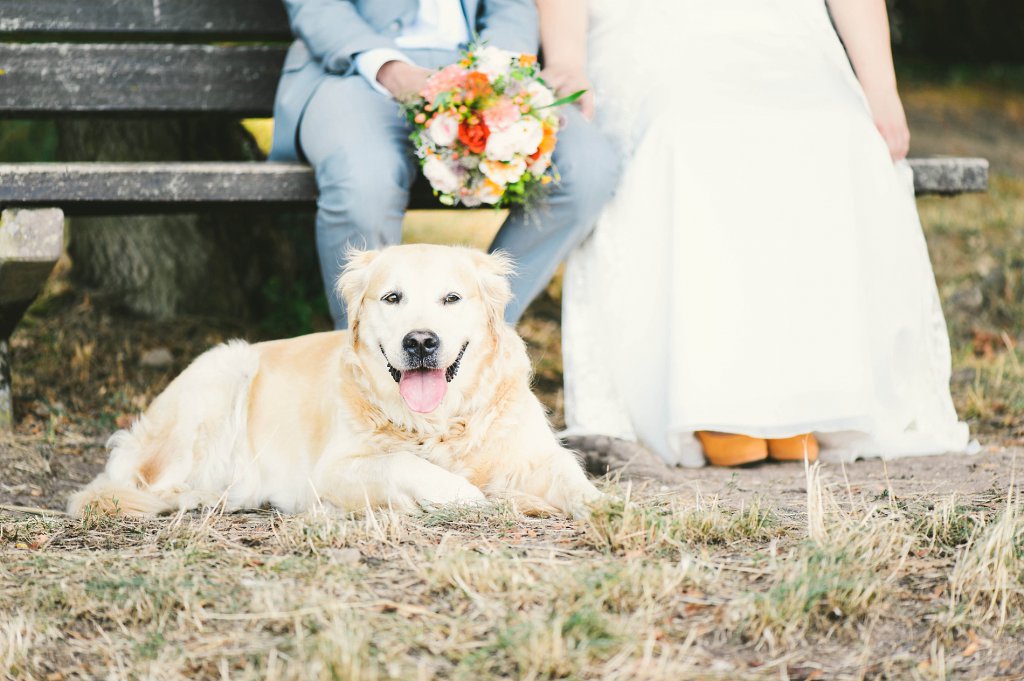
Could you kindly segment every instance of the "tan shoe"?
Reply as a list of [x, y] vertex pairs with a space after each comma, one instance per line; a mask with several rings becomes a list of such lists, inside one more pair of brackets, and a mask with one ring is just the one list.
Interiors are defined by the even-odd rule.
[[768, 448], [766, 440], [743, 435], [705, 431], [699, 431], [695, 433], [702, 446], [706, 457], [711, 465], [725, 467], [736, 466], [763, 460], [768, 457]]
[[788, 438], [767, 440], [768, 455], [771, 459], [779, 461], [803, 461], [805, 454], [809, 462], [814, 462], [818, 458], [819, 450], [819, 445], [813, 434], [808, 433]]

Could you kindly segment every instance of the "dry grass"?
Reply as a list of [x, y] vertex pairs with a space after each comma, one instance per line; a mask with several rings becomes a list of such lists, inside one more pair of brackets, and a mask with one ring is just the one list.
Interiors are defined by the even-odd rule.
[[841, 629], [854, 627], [868, 620], [884, 618], [886, 609], [896, 597], [893, 588], [915, 543], [910, 520], [893, 504], [850, 499], [847, 504], [840, 504], [830, 487], [822, 483], [819, 464], [807, 467], [807, 536], [768, 577], [766, 590], [751, 594], [738, 612], [741, 629], [747, 636], [763, 640], [773, 649], [781, 643], [803, 640], [809, 631], [835, 633]]
[[1020, 636], [1024, 529], [1015, 492], [969, 511], [952, 497], [933, 509], [925, 500], [859, 494], [811, 468], [806, 496], [811, 513], [772, 508], [763, 501], [732, 509], [716, 499], [611, 486], [612, 496], [582, 522], [526, 519], [502, 504], [408, 516], [386, 512], [346, 517], [325, 511], [287, 518], [271, 512], [227, 515], [211, 512], [144, 521], [0, 513], [0, 678], [312, 678], [316, 679], [643, 678], [687, 679], [802, 678], [933, 678], [936, 667], [972, 676], [1024, 673], [1019, 647], [1009, 643]]
[[995, 622], [1000, 631], [1008, 627], [1019, 631], [1024, 625], [1020, 615], [1024, 610], [1024, 515], [1021, 508], [1020, 495], [1011, 482], [1005, 504], [997, 517], [986, 526], [980, 526], [972, 533], [963, 551], [959, 554], [950, 578], [950, 622], [958, 626], [964, 626], [970, 622]]
[[595, 508], [593, 515], [584, 521], [583, 543], [593, 548], [617, 554], [672, 554], [691, 546], [728, 545], [744, 541], [765, 541], [774, 536], [777, 523], [772, 512], [763, 509], [760, 500], [738, 510], [724, 510], [716, 497], [708, 501], [698, 494], [692, 505], [683, 505], [671, 496], [634, 498], [631, 487], [627, 487], [622, 495], [610, 497]]

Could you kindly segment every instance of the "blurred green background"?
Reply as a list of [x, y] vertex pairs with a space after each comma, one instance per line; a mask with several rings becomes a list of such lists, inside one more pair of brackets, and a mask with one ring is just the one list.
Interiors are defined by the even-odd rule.
[[890, 0], [889, 4], [897, 59], [912, 60], [937, 68], [954, 69], [965, 66], [985, 67], [1016, 66], [1016, 76], [1020, 75], [1019, 67], [1024, 63], [1024, 3], [1017, 0]]

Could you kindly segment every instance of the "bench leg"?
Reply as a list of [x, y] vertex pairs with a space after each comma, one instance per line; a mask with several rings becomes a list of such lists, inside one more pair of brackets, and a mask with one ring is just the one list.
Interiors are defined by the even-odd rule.
[[9, 345], [6, 339], [0, 341], [0, 431], [10, 430], [13, 424], [13, 401], [12, 397], [10, 363], [9, 352]]
[[13, 423], [13, 406], [8, 341], [16, 326], [31, 303], [37, 297], [60, 255], [63, 247], [63, 212], [58, 209], [7, 209], [0, 212], [0, 430], [9, 429]]

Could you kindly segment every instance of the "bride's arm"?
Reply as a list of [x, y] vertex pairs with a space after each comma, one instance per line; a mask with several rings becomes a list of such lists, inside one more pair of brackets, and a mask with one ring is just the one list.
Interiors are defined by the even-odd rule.
[[587, 54], [587, 19], [586, 0], [536, 0], [539, 12], [540, 22], [541, 45], [544, 63], [543, 79], [556, 90], [558, 96], [565, 96], [580, 90], [588, 91], [578, 102], [586, 118], [591, 119], [594, 113], [594, 99], [590, 82], [586, 74]]
[[898, 94], [891, 50], [889, 26], [885, 0], [827, 0], [837, 27], [858, 78], [864, 89], [877, 127], [888, 145], [892, 158], [896, 161], [905, 157], [909, 149], [910, 135], [904, 110]]

